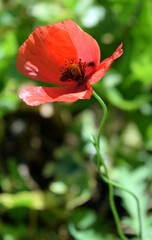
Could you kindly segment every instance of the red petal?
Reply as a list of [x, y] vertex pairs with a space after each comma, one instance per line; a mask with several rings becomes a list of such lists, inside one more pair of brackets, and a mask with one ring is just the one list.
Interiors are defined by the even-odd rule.
[[119, 58], [123, 53], [122, 47], [122, 43], [121, 43], [112, 55], [112, 56], [102, 61], [99, 65], [96, 72], [95, 72], [89, 80], [89, 83], [92, 84], [93, 84], [99, 81], [106, 73], [115, 59]]
[[77, 62], [77, 52], [73, 43], [70, 38], [68, 33], [62, 29], [57, 27], [56, 28], [56, 24], [37, 28], [35, 30], [23, 44], [20, 48], [17, 59], [17, 69], [25, 75], [31, 78], [43, 81], [50, 83], [63, 84], [59, 79], [61, 74], [60, 69], [65, 63], [65, 61], [69, 61], [72, 59]]
[[90, 98], [92, 94], [92, 89], [89, 85], [87, 89], [84, 89], [84, 86], [78, 89], [75, 86], [75, 88], [72, 86], [67, 86], [65, 87], [56, 88], [42, 87], [31, 87], [21, 90], [19, 97], [27, 104], [33, 106], [35, 106], [46, 103], [47, 102], [74, 102], [80, 99], [90, 99]]
[[81, 29], [74, 21], [70, 20], [65, 20], [67, 21], [60, 22], [55, 25], [58, 27], [60, 27], [60, 29], [63, 29], [67, 31], [71, 39], [74, 44], [77, 51], [78, 57], [78, 58], [82, 60], [82, 62], [86, 62], [88, 63], [94, 61], [95, 65], [98, 65], [100, 61], [100, 50], [98, 44], [95, 39]]

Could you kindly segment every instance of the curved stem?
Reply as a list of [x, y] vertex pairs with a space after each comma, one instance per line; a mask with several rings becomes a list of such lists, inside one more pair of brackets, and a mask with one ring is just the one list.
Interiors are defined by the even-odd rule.
[[126, 192], [131, 195], [133, 195], [131, 196], [135, 199], [137, 207], [137, 210], [139, 222], [139, 238], [142, 240], [143, 240], [142, 227], [141, 214], [139, 200], [138, 198], [134, 193], [120, 185], [121, 184], [116, 183], [113, 181], [109, 181], [109, 179], [108, 179], [101, 174], [100, 175], [102, 178], [106, 183], [110, 183], [114, 186]]
[[[95, 91], [93, 91], [93, 94], [94, 96], [102, 107], [103, 109], [103, 117], [101, 121], [98, 133], [97, 140], [95, 143], [96, 151], [97, 149], [98, 165], [98, 170], [101, 177], [108, 185], [109, 187], [109, 201], [110, 205], [115, 221], [119, 235], [123, 240], [126, 240], [126, 238], [124, 235], [120, 226], [120, 222], [118, 213], [117, 212], [114, 200], [113, 187], [113, 186], [118, 188], [130, 194], [135, 200], [137, 205], [137, 209], [139, 222], [139, 238], [142, 240], [143, 240], [142, 222], [140, 206], [138, 197], [133, 193], [127, 189], [117, 183], [114, 182], [110, 179], [108, 169], [105, 163], [103, 156], [101, 155], [100, 148], [100, 138], [105, 122], [107, 118], [107, 112], [108, 114], [107, 108], [105, 104], [101, 98], [99, 97]], [[105, 173], [105, 177], [101, 172], [101, 168], [100, 170], [101, 164], [104, 168]]]
[[103, 100], [99, 97], [95, 91], [93, 91], [93, 95], [97, 100], [102, 107], [103, 109], [103, 115], [99, 128], [97, 138], [97, 145], [99, 148], [100, 150], [100, 139], [103, 129], [105, 122], [107, 118], [108, 112], [107, 108]]
[[110, 205], [115, 221], [118, 233], [122, 240], [126, 240], [126, 238], [123, 233], [120, 224], [119, 215], [118, 215], [114, 200], [113, 185], [112, 186], [109, 174], [108, 169], [102, 156], [101, 157], [100, 148], [100, 138], [105, 122], [107, 118], [107, 112], [108, 114], [107, 108], [105, 104], [101, 98], [99, 97], [95, 91], [93, 91], [93, 94], [94, 96], [100, 104], [102, 106], [103, 110], [103, 117], [101, 121], [98, 133], [97, 140], [96, 148], [97, 152], [98, 160], [98, 170], [100, 174], [100, 168], [101, 164], [103, 165], [106, 177], [109, 181], [106, 183], [108, 183], [109, 191], [109, 201]]
[[97, 145], [96, 147], [98, 159], [98, 171], [101, 177], [102, 178], [103, 178], [100, 168], [101, 164], [104, 168], [105, 174], [106, 175], [106, 179], [108, 179], [107, 184], [108, 182], [109, 192], [109, 201], [110, 205], [115, 221], [118, 233], [122, 240], [127, 240], [127, 239], [124, 235], [121, 228], [120, 223], [119, 215], [118, 214], [115, 204], [114, 198], [113, 185], [109, 176], [108, 168], [107, 167], [102, 156], [98, 147]]

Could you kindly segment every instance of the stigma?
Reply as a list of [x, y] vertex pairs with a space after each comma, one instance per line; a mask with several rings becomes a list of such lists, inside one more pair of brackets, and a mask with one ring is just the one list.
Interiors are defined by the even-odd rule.
[[73, 78], [77, 79], [82, 78], [83, 74], [82, 69], [81, 70], [77, 64], [72, 64], [70, 67], [71, 74], [73, 75]]
[[[78, 63], [76, 63], [73, 61], [71, 61], [69, 67], [64, 67], [60, 68], [61, 75], [60, 80], [63, 82], [71, 81], [75, 81], [80, 84], [86, 82], [84, 81], [88, 80], [88, 77], [90, 76], [86, 75], [86, 71], [87, 67], [92, 68], [94, 68], [95, 65], [94, 62], [90, 62], [87, 64], [86, 62], [82, 62], [80, 58]], [[67, 63], [64, 65], [67, 66]]]

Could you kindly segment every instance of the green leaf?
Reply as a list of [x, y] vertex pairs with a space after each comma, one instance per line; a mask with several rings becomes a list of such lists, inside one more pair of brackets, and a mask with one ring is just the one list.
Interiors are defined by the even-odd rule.
[[44, 200], [44, 196], [43, 192], [39, 191], [34, 191], [30, 192], [26, 191], [24, 191], [14, 194], [4, 193], [0, 194], [0, 204], [1, 204], [5, 207], [9, 209], [12, 208], [22, 207], [26, 207], [28, 208], [41, 210], [44, 209], [45, 204]]
[[81, 231], [77, 230], [73, 224], [69, 224], [69, 229], [70, 233], [74, 238], [76, 240], [87, 240], [85, 239], [90, 240], [115, 240], [115, 238], [113, 238], [113, 237], [109, 235], [105, 236], [102, 236], [102, 234], [98, 232], [97, 232], [92, 228], [93, 229], [89, 229]]
[[[147, 214], [149, 203], [149, 198], [147, 194], [145, 194], [146, 190], [146, 184], [145, 180], [150, 173], [149, 168], [148, 166], [143, 167], [143, 166], [131, 171], [129, 168], [123, 167], [118, 167], [116, 171], [117, 175], [116, 179], [119, 183], [137, 196], [139, 200], [141, 211], [141, 215], [143, 227], [144, 240], [149, 240], [150, 238], [152, 225], [150, 225], [149, 217]], [[117, 194], [122, 197], [124, 206], [127, 211], [129, 215], [129, 216], [125, 218], [126, 223], [130, 226], [129, 227], [137, 233], [139, 232], [139, 223], [137, 211], [137, 208], [135, 200], [131, 195], [122, 190], [117, 190]]]
[[152, 98], [151, 96], [147, 94], [143, 95], [141, 95], [135, 98], [136, 99], [128, 100], [124, 99], [121, 93], [118, 89], [114, 88], [109, 88], [106, 94], [106, 95], [109, 101], [115, 106], [121, 109], [128, 111], [132, 111], [137, 109], [141, 107], [141, 105], [142, 105], [148, 101]]

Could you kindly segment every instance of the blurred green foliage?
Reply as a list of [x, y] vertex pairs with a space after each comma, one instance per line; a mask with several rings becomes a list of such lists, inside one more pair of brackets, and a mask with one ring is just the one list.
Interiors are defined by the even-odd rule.
[[[62, 103], [48, 104], [38, 107], [29, 107], [19, 100], [18, 93], [20, 88], [32, 82], [16, 70], [16, 57], [19, 46], [24, 42], [36, 26], [54, 23], [61, 20], [70, 18], [76, 21], [80, 26], [97, 40], [101, 49], [101, 59], [110, 56], [118, 45], [123, 41], [124, 55], [116, 61], [103, 79], [93, 87], [106, 102], [109, 110], [109, 115], [105, 130], [104, 137], [101, 137], [102, 146], [107, 155], [107, 163], [110, 169], [112, 179], [118, 181], [138, 195], [141, 207], [144, 232], [144, 240], [152, 240], [152, 176], [151, 172], [152, 166], [152, 96], [151, 92], [152, 88], [152, 4], [151, 0], [82, 0], [48, 0], [42, 1], [34, 0], [0, 0], [0, 146], [0, 240], [21, 240], [25, 239], [52, 240], [99, 240], [116, 240], [116, 232], [111, 212], [109, 208], [107, 187], [98, 177], [93, 160], [95, 160], [95, 151], [91, 142], [91, 137], [96, 134], [97, 129], [101, 116], [99, 107], [93, 98], [89, 101], [81, 101], [71, 104]], [[130, 239], [135, 239], [138, 231], [136, 206], [133, 199], [124, 192], [115, 190], [115, 199], [122, 222], [123, 230]]]

